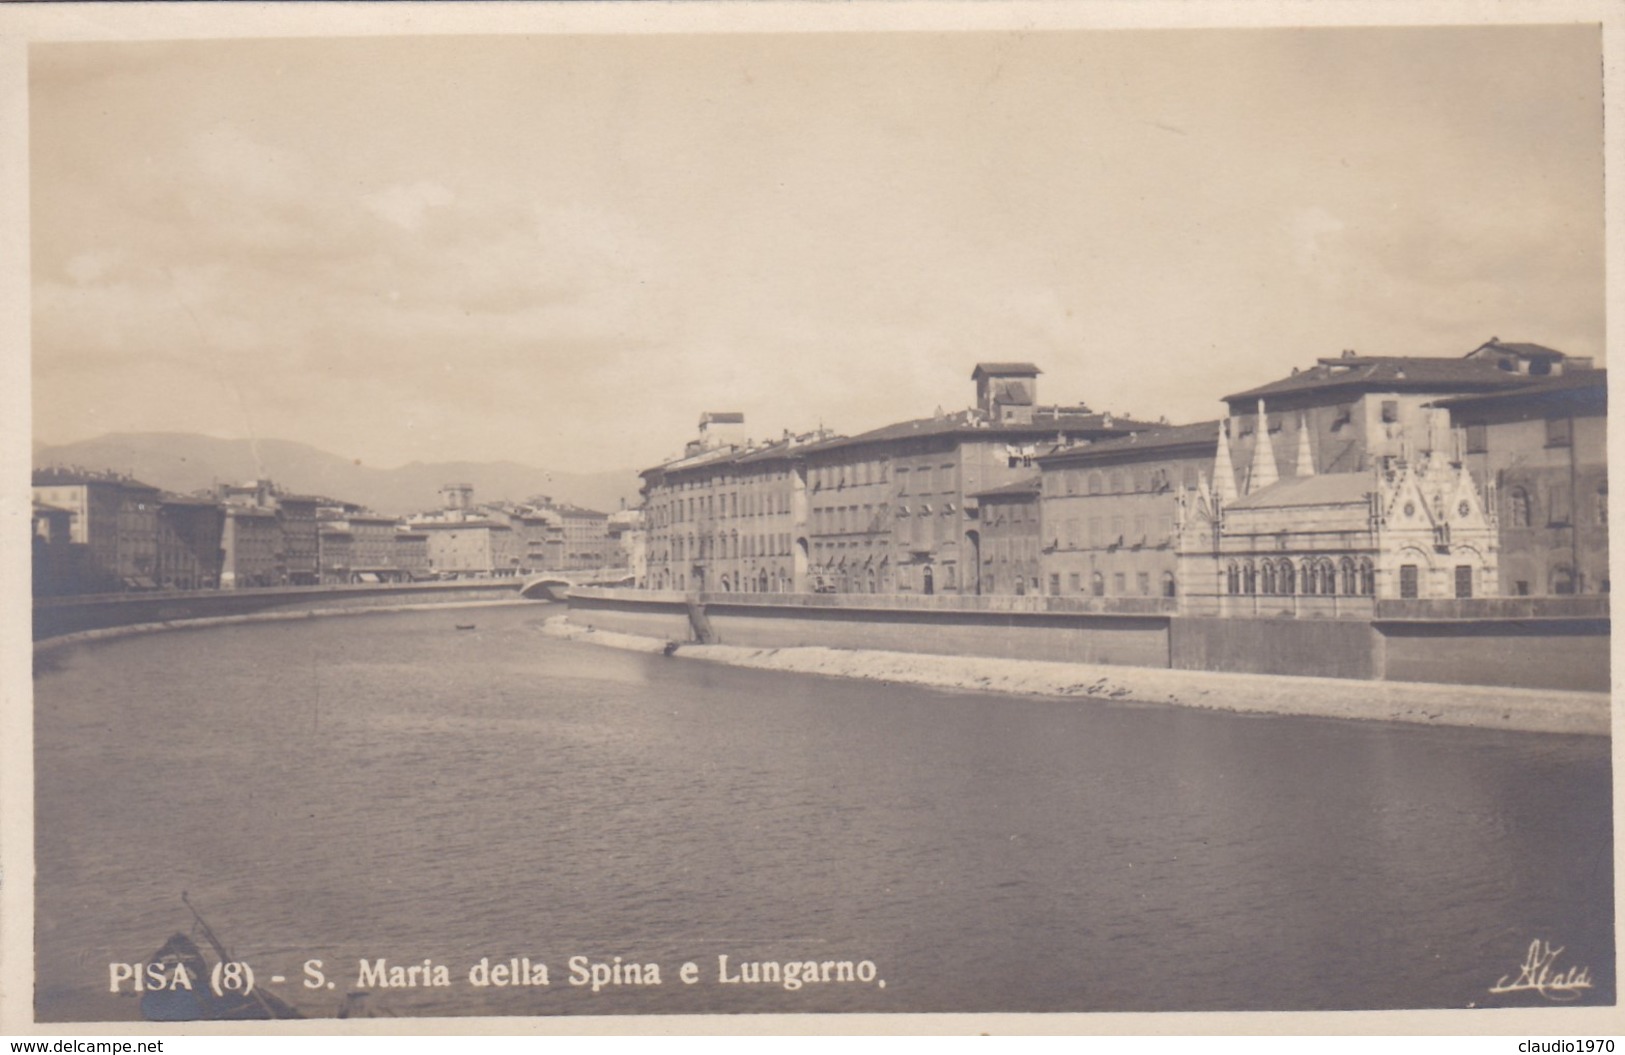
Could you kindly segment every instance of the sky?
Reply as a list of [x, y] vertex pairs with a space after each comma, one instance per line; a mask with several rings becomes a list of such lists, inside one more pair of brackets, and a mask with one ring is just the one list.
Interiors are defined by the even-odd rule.
[[33, 44], [29, 63], [34, 436], [54, 444], [125, 430], [298, 440], [383, 468], [414, 461], [509, 460], [579, 472], [644, 467], [678, 453], [705, 410], [741, 410], [755, 439], [824, 426], [847, 433], [969, 405], [976, 361], [1032, 361], [1042, 368], [1039, 399], [1177, 423], [1219, 416], [1220, 398], [1341, 353], [1461, 356], [1492, 336], [1604, 356], [1601, 36], [1596, 26], [1533, 27], [364, 38]]

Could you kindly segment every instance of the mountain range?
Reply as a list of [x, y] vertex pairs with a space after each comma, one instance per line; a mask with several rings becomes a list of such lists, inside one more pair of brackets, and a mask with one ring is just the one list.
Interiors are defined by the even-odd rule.
[[375, 468], [305, 444], [291, 441], [224, 439], [194, 433], [112, 433], [98, 438], [61, 445], [33, 445], [34, 467], [65, 466], [122, 472], [142, 482], [183, 494], [222, 484], [268, 478], [287, 492], [313, 494], [358, 503], [384, 514], [397, 515], [439, 508], [439, 488], [450, 482], [471, 484], [476, 502], [521, 501], [536, 494], [606, 512], [637, 503], [639, 481], [635, 470], [589, 473], [555, 471], [508, 461], [476, 462], [412, 463], [391, 469]]

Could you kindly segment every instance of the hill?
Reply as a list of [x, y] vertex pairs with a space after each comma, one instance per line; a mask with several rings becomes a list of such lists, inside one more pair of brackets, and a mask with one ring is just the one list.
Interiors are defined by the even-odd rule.
[[302, 443], [283, 440], [233, 440], [186, 433], [118, 433], [58, 446], [34, 445], [34, 466], [69, 465], [124, 472], [144, 482], [183, 494], [224, 482], [241, 482], [265, 476], [291, 492], [317, 494], [363, 504], [381, 513], [396, 515], [436, 508], [440, 486], [454, 481], [473, 485], [475, 501], [520, 500], [537, 494], [607, 512], [638, 501], [638, 481], [635, 471], [575, 474], [508, 462], [478, 462], [412, 463], [392, 469], [373, 468]]

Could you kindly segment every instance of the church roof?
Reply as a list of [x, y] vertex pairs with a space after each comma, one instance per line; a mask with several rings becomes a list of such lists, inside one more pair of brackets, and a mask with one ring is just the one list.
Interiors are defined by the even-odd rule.
[[1356, 472], [1284, 478], [1273, 484], [1229, 503], [1227, 507], [1232, 510], [1337, 505], [1366, 503], [1368, 494], [1374, 489], [1372, 477], [1368, 473]]

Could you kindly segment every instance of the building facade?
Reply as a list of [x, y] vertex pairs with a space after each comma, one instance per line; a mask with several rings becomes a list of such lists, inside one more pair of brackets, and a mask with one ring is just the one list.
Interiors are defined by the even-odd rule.
[[[1386, 458], [1364, 472], [1316, 474], [1301, 462], [1295, 475], [1280, 476], [1268, 445], [1258, 446], [1242, 487], [1234, 485], [1228, 436], [1237, 429], [1219, 431], [1213, 483], [1178, 491], [1177, 545], [1180, 610], [1188, 614], [1264, 616], [1371, 616], [1375, 600], [1470, 599], [1499, 593], [1498, 546], [1493, 497], [1481, 492], [1468, 469], [1446, 448]], [[1434, 410], [1428, 434], [1449, 436], [1441, 411]]]
[[770, 444], [708, 447], [704, 428], [701, 439], [690, 446], [684, 457], [643, 473], [646, 567], [641, 583], [652, 589], [695, 591], [796, 592], [807, 588], [807, 479], [802, 453], [818, 436], [785, 437]]
[[80, 593], [157, 588], [159, 489], [130, 478], [111, 473], [95, 473], [76, 470], [48, 469], [33, 473], [33, 500], [69, 512], [69, 534], [71, 543], [86, 547], [86, 556], [77, 564]]
[[156, 578], [160, 587], [166, 589], [197, 589], [214, 588], [219, 585], [223, 561], [224, 512], [217, 503], [209, 499], [164, 494], [159, 503]]
[[1153, 428], [1151, 424], [1094, 412], [1086, 406], [1048, 406], [1037, 403], [1037, 367], [1029, 363], [980, 363], [973, 372], [978, 404], [962, 411], [898, 423], [852, 437], [832, 438], [807, 449], [809, 574], [815, 587], [835, 592], [972, 595], [982, 592], [985, 562], [978, 496], [1033, 477], [1041, 455], [1061, 444], [1102, 441]]
[[975, 494], [979, 512], [981, 594], [1023, 595], [1040, 593], [1042, 589], [1040, 551], [1042, 544], [1040, 497], [1041, 483], [1037, 476]]
[[1513, 390], [1441, 401], [1457, 431], [1457, 448], [1480, 489], [1496, 494], [1501, 592], [1509, 596], [1594, 594], [1610, 592], [1606, 439], [1607, 371], [1591, 370], [1544, 377], [1539, 383]]
[[1201, 487], [1213, 476], [1219, 421], [1183, 426], [1154, 428], [1125, 437], [1063, 447], [1037, 460], [1041, 469], [1043, 522], [1042, 579], [1049, 594], [1114, 598], [1179, 597], [1176, 520], [1180, 492]]

